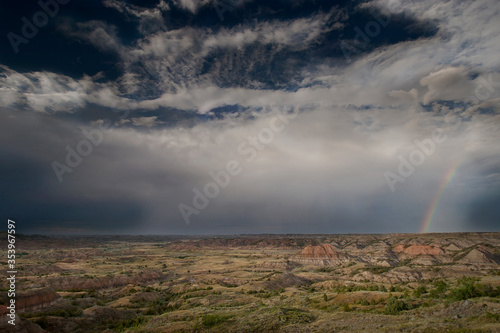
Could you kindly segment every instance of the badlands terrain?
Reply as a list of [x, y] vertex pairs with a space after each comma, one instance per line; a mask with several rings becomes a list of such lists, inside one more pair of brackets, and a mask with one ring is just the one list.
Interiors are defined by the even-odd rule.
[[[15, 328], [7, 323], [6, 311], [8, 286], [6, 279], [2, 279], [0, 331], [25, 332], [328, 332], [500, 332], [500, 233], [452, 233], [445, 234], [307, 235], [260, 235], [197, 237], [153, 236], [98, 236], [86, 237], [18, 235], [16, 241], [16, 261], [18, 272], [16, 289], [17, 321]], [[7, 236], [4, 232], [1, 237], [2, 263], [6, 263]]]

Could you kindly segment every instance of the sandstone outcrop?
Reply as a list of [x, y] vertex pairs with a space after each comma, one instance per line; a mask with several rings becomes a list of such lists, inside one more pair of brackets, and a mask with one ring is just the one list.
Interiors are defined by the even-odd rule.
[[323, 266], [340, 264], [351, 260], [351, 256], [339, 251], [333, 246], [329, 244], [322, 244], [317, 246], [306, 246], [299, 255], [291, 260], [304, 264], [323, 265]]

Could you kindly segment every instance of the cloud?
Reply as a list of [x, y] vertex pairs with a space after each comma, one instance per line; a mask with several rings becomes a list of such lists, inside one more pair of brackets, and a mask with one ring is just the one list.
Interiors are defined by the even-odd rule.
[[418, 102], [418, 93], [417, 89], [414, 88], [409, 91], [399, 90], [393, 90], [389, 92], [389, 96], [397, 98], [409, 104], [414, 104]]
[[174, 3], [175, 4], [179, 7], [189, 11], [193, 13], [197, 13], [198, 9], [210, 3], [214, 3], [216, 1], [208, 0], [203, 0], [199, 1], [191, 0], [175, 0]]
[[137, 126], [141, 126], [149, 128], [163, 123], [162, 121], [158, 121], [157, 118], [159, 117], [155, 116], [150, 116], [152, 117], [145, 117], [131, 118], [133, 125]]
[[117, 34], [118, 30], [116, 26], [111, 25], [101, 21], [94, 20], [86, 22], [75, 22], [67, 20], [58, 28], [69, 37], [86, 41], [98, 49], [105, 52], [112, 52], [114, 53], [123, 54], [123, 46], [121, 41]]
[[[398, 184], [397, 194], [391, 196], [383, 175], [385, 171], [397, 172], [399, 154], [406, 156], [416, 148], [414, 139], [424, 140], [432, 136], [432, 129], [440, 126], [444, 117], [402, 109], [386, 110], [374, 110], [364, 115], [345, 108], [325, 108], [315, 105], [301, 108], [300, 114], [259, 153], [254, 160], [248, 162], [249, 154], [238, 153], [238, 145], [256, 136], [267, 127], [280, 108], [254, 113], [253, 120], [237, 117], [229, 117], [209, 122], [199, 122], [193, 126], [166, 128], [153, 126], [157, 117], [132, 117], [131, 124], [138, 126], [152, 126], [147, 132], [124, 127], [104, 134], [103, 143], [95, 147], [91, 155], [59, 184], [50, 166], [53, 159], [64, 163], [66, 143], [74, 147], [85, 137], [68, 122], [53, 122], [46, 127], [33, 132], [38, 120], [27, 121], [28, 114], [16, 114], [15, 120], [3, 118], [2, 132], [7, 136], [21, 123], [25, 124], [26, 139], [2, 150], [27, 152], [32, 159], [31, 164], [45, 170], [39, 178], [41, 183], [49, 185], [37, 190], [48, 198], [66, 197], [66, 201], [80, 200], [79, 192], [95, 201], [111, 199], [116, 202], [133, 202], [141, 213], [144, 228], [168, 231], [182, 229], [183, 222], [176, 205], [182, 202], [191, 203], [194, 187], [201, 188], [211, 180], [209, 172], [222, 169], [229, 160], [238, 160], [245, 171], [231, 180], [230, 184], [193, 223], [195, 230], [230, 232], [245, 230], [267, 230], [264, 221], [273, 218], [274, 232], [285, 232], [291, 225], [297, 230], [307, 230], [304, 212], [309, 212], [323, 223], [325, 215], [331, 218], [329, 230], [350, 230], [343, 223], [348, 221], [367, 232], [381, 231], [379, 225], [385, 219], [393, 218], [390, 207], [395, 204], [403, 205], [412, 202], [405, 211], [413, 211], [412, 223], [419, 223], [418, 210], [424, 212], [427, 203], [420, 198], [432, 197], [433, 186], [445, 173], [448, 166], [458, 157], [468, 160], [480, 158], [493, 164], [496, 155], [491, 155], [492, 150], [499, 151], [493, 143], [477, 145], [477, 140], [491, 135], [483, 132], [489, 118], [478, 118], [461, 127], [445, 126], [449, 139], [445, 145], [437, 147], [437, 153], [429, 157], [405, 183]], [[475, 178], [481, 174], [473, 168], [461, 172], [460, 179]], [[410, 224], [396, 227], [392, 223], [385, 231], [412, 231]], [[28, 152], [40, 146], [50, 147], [36, 156]], [[364, 218], [372, 217], [374, 225], [362, 227]], [[251, 210], [253, 206], [258, 211], [243, 218], [241, 211]], [[111, 205], [106, 213], [111, 215], [121, 206]], [[372, 209], [386, 211], [375, 216], [370, 215]], [[244, 224], [231, 224], [229, 220], [237, 218]], [[91, 131], [100, 128], [96, 124], [85, 129]], [[378, 123], [376, 130], [371, 130], [370, 122]], [[467, 186], [459, 192], [466, 196]], [[252, 227], [245, 229], [245, 223], [251, 223]], [[310, 228], [318, 228], [317, 221]]]
[[102, 106], [123, 109], [127, 109], [134, 106], [135, 102], [127, 98], [119, 96], [119, 92], [115, 84], [97, 83], [94, 81], [99, 79], [99, 73], [95, 77], [85, 76], [78, 80], [76, 80], [64, 75], [48, 72], [32, 72], [24, 74], [16, 72], [5, 66], [2, 66], [3, 74], [0, 78], [0, 92], [8, 93], [10, 97], [0, 100], [1, 106], [19, 106], [26, 107], [39, 112], [73, 112], [77, 109], [86, 107], [90, 103], [94, 103]]
[[[126, 231], [181, 233], [296, 232], [415, 232], [451, 165], [460, 161], [451, 197], [442, 198], [448, 213], [437, 217], [438, 230], [464, 230], [472, 227], [470, 220], [485, 217], [484, 229], [492, 227], [496, 213], [478, 214], [482, 207], [491, 207], [493, 193], [498, 186], [499, 92], [497, 85], [483, 86], [498, 71], [497, 42], [500, 31], [490, 2], [478, 1], [471, 5], [460, 2], [376, 2], [372, 5], [390, 9], [394, 15], [416, 15], [437, 24], [437, 34], [376, 45], [349, 63], [328, 53], [324, 45], [353, 25], [343, 9], [284, 19], [283, 15], [208, 27], [188, 21], [173, 27], [162, 19], [175, 5], [196, 16], [214, 2], [175, 1], [146, 8], [112, 0], [103, 3], [136, 24], [138, 34], [124, 42], [120, 24], [92, 19], [82, 22], [69, 18], [60, 28], [69, 37], [84, 41], [104, 53], [116, 53], [121, 74], [113, 78], [99, 72], [77, 78], [43, 69], [19, 71], [2, 64], [0, 75], [0, 126], [5, 170], [0, 178], [12, 196], [9, 202], [16, 215], [28, 207], [36, 207], [25, 216], [32, 231], [44, 220], [54, 216], [49, 228], [59, 227], [67, 220], [75, 231], [97, 217], [85, 211], [85, 204], [95, 208], [102, 217], [92, 228], [108, 220], [108, 230], [126, 232], [119, 222], [127, 216]], [[223, 169], [231, 159], [239, 161], [243, 170], [186, 228], [178, 209], [178, 203], [192, 204], [194, 187], [200, 189], [212, 180], [209, 172]], [[421, 141], [430, 139], [435, 128], [444, 129], [448, 139], [437, 147], [392, 194], [383, 175], [387, 171], [397, 173], [401, 156], [407, 159]], [[92, 146], [92, 152], [59, 183], [50, 164], [54, 161], [65, 163], [68, 146], [76, 151], [78, 144], [107, 123], [107, 117], [117, 126], [102, 135], [102, 143]], [[260, 149], [254, 146], [255, 158], [237, 148], [242, 144], [248, 149], [285, 107], [299, 110], [299, 115]], [[129, 116], [118, 120], [109, 114], [124, 110]], [[482, 83], [481, 97], [475, 93]], [[388, 26], [387, 35], [395, 32]]]
[[423, 98], [423, 103], [428, 104], [433, 101], [438, 100], [460, 100], [472, 90], [472, 84], [468, 76], [468, 70], [464, 65], [459, 67], [452, 67], [444, 68], [438, 71], [430, 73], [428, 76], [423, 77], [420, 81], [420, 85], [428, 87], [428, 91]]
[[320, 13], [309, 17], [283, 21], [275, 20], [268, 22], [264, 22], [254, 26], [246, 26], [242, 25], [233, 27], [229, 29], [223, 29], [205, 39], [202, 48], [205, 54], [211, 49], [216, 48], [240, 48], [245, 45], [252, 44], [256, 42], [267, 44], [275, 44], [305, 48], [322, 34], [335, 29], [340, 29], [344, 26], [339, 22], [329, 27], [326, 23], [331, 20], [336, 21], [342, 19], [343, 13], [334, 9], [327, 13]]

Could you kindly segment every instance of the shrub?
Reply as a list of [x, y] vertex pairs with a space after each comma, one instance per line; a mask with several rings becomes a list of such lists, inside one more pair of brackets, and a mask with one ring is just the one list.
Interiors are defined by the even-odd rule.
[[298, 324], [300, 323], [304, 324], [313, 322], [316, 318], [306, 310], [295, 308], [279, 308], [277, 314], [279, 318], [280, 322], [289, 323], [294, 323]]
[[450, 295], [451, 299], [458, 301], [461, 300], [465, 300], [471, 298], [486, 296], [487, 297], [495, 297], [499, 295], [498, 289], [494, 289], [491, 285], [478, 283], [476, 279], [467, 277], [463, 277], [457, 281], [457, 287], [451, 290], [451, 294]]
[[395, 315], [403, 311], [409, 310], [409, 306], [408, 305], [405, 301], [397, 299], [394, 297], [390, 297], [385, 307], [385, 313], [391, 315]]
[[443, 280], [438, 280], [434, 282], [433, 283], [433, 284], [436, 289], [437, 293], [438, 293], [442, 294], [446, 292], [448, 287], [447, 283]]
[[322, 273], [321, 272], [327, 273], [331, 272], [335, 270], [333, 267], [323, 267], [316, 269], [316, 272]]
[[366, 299], [362, 299], [360, 302], [359, 300], [359, 304], [365, 306], [371, 305], [370, 304], [370, 302]]
[[145, 323], [147, 319], [143, 317], [136, 317], [138, 318], [127, 320], [122, 320], [115, 324], [116, 325], [111, 325], [111, 327], [120, 332], [125, 330], [129, 328], [136, 328], [140, 326]]
[[497, 290], [494, 289], [492, 285], [488, 284], [485, 284], [479, 283], [475, 285], [476, 292], [481, 296], [491, 297], [495, 297], [498, 296]]
[[486, 319], [489, 321], [496, 322], [500, 322], [500, 314], [496, 313], [486, 312]]
[[368, 267], [366, 270], [374, 274], [382, 274], [387, 272], [391, 270], [392, 268], [393, 267], [377, 266], [371, 266], [373, 267]]
[[421, 285], [417, 287], [413, 292], [414, 297], [419, 298], [423, 295], [421, 294], [427, 293], [427, 292], [426, 288], [422, 285]]
[[231, 317], [218, 314], [206, 314], [202, 316], [202, 320], [201, 322], [203, 326], [208, 327], [212, 327], [223, 323], [229, 319]]

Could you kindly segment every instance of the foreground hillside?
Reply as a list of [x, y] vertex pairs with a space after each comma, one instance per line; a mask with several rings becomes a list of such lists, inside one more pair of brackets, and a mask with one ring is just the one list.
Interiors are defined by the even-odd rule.
[[[462, 233], [456, 234], [325, 235], [262, 235], [207, 237], [140, 236], [66, 237], [23, 236], [17, 238], [18, 269], [17, 290], [18, 332], [270, 332], [330, 332], [334, 331], [371, 332], [500, 332], [500, 233]], [[2, 280], [1, 304], [7, 305], [7, 282]], [[3, 313], [0, 325], [2, 331], [10, 328]], [[6, 248], [7, 244], [2, 239], [1, 247]]]

